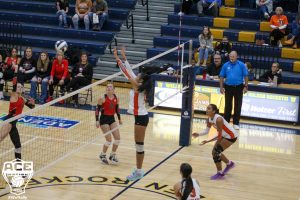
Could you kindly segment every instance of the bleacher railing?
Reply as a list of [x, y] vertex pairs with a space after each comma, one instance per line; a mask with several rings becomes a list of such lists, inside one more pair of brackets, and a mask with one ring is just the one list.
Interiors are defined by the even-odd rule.
[[15, 48], [20, 52], [22, 52], [22, 24], [18, 23], [19, 22], [1, 21], [0, 19], [0, 48], [4, 50], [7, 50], [11, 48]]
[[146, 20], [149, 21], [150, 20], [149, 15], [149, 1], [147, 0], [141, 0], [142, 6], [146, 6], [146, 10], [147, 16]]
[[135, 39], [134, 28], [134, 20], [132, 12], [128, 15], [128, 16], [126, 20], [126, 25], [127, 29], [131, 29], [132, 35], [132, 43], [135, 43]]

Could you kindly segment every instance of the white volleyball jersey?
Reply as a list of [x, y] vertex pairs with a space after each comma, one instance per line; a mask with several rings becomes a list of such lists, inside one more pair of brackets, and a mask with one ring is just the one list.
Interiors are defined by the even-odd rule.
[[218, 118], [222, 118], [223, 119], [222, 136], [223, 137], [229, 139], [233, 139], [239, 136], [239, 133], [224, 119], [221, 115], [217, 114], [216, 113], [213, 119], [209, 118], [208, 125], [212, 125], [213, 127], [217, 128], [216, 123], [216, 122]]
[[145, 96], [144, 92], [139, 92], [132, 89], [131, 88], [130, 93], [129, 106], [128, 113], [132, 114], [136, 116], [147, 115], [148, 113], [148, 112], [145, 106]]
[[[200, 187], [196, 180], [194, 179], [192, 179], [193, 183], [193, 189], [189, 196], [188, 196], [187, 200], [200, 200]], [[182, 188], [181, 193], [182, 194], [183, 194], [184, 188]]]

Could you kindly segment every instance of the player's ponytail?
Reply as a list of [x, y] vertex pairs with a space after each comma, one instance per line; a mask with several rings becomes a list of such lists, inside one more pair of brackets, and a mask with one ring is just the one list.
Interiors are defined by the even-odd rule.
[[219, 114], [219, 110], [215, 104], [210, 104], [211, 107], [214, 112], [215, 110], [215, 114]]
[[142, 80], [143, 80], [141, 85], [138, 87], [138, 91], [140, 92], [144, 92], [145, 90], [146, 94], [149, 94], [150, 91], [152, 86], [151, 82], [151, 78], [150, 75], [144, 73], [140, 73], [142, 74], [140, 75]]
[[185, 200], [186, 200], [192, 191], [193, 189], [193, 182], [191, 176], [192, 171], [192, 167], [187, 163], [182, 163], [180, 169], [183, 179], [181, 183], [181, 188], [182, 198], [180, 199]]

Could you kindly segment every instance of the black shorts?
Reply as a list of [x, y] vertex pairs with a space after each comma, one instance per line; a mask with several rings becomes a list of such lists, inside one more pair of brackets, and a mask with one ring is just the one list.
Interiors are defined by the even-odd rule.
[[237, 137], [232, 139], [230, 139], [223, 137], [223, 138], [232, 143], [235, 143], [237, 139]]
[[138, 116], [139, 115], [135, 116], [135, 125], [144, 126], [146, 127], [148, 125], [149, 121], [149, 116], [147, 115], [142, 115]]
[[115, 121], [114, 115], [101, 115], [100, 118], [100, 125], [107, 125], [105, 124], [109, 125], [113, 124]]

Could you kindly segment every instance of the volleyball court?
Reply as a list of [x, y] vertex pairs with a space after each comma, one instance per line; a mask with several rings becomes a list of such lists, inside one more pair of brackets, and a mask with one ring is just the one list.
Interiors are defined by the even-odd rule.
[[[18, 120], [17, 126], [19, 131], [22, 147], [22, 160], [29, 161], [33, 161], [35, 174], [33, 178], [39, 174], [45, 172], [54, 165], [58, 163], [63, 163], [70, 156], [86, 148], [93, 143], [97, 149], [91, 157], [95, 162], [99, 163], [99, 169], [101, 167], [98, 155], [100, 152], [101, 146], [105, 141], [100, 129], [96, 129], [95, 114], [95, 107], [99, 98], [104, 96], [106, 92], [106, 85], [123, 76], [121, 71], [80, 89], [42, 105], [38, 105], [32, 110], [25, 110], [22, 114], [5, 121], [1, 121], [1, 128], [7, 123]], [[150, 62], [163, 63], [166, 57], [173, 55], [180, 55], [180, 61], [177, 70], [177, 79], [176, 90], [171, 94], [165, 95], [161, 101], [150, 107], [147, 108], [150, 113], [162, 103], [179, 94], [188, 91], [188, 87], [182, 87], [182, 75], [184, 68], [189, 67], [188, 60], [184, 55], [188, 54], [191, 59], [191, 47], [190, 43], [185, 43], [131, 67], [135, 71]], [[132, 159], [131, 164], [133, 168], [135, 161], [134, 155], [133, 130], [133, 116], [127, 114], [130, 88], [119, 87], [115, 86], [115, 93], [119, 99], [119, 107], [123, 124], [117, 127], [121, 133], [121, 137], [126, 139], [121, 139], [120, 152], [123, 145], [129, 149], [131, 148]], [[158, 138], [151, 141], [152, 137], [153, 128], [151, 125], [147, 130], [145, 143], [146, 149], [146, 153], [145, 162], [151, 159], [151, 153], [147, 154], [147, 149], [166, 152], [161, 155], [153, 159], [157, 163], [166, 157], [170, 149], [175, 151], [178, 147], [178, 143], [170, 144], [165, 144], [168, 146], [156, 146]], [[1, 143], [0, 148], [0, 166], [3, 166], [3, 162], [14, 160], [14, 147], [8, 135]], [[79, 99], [85, 105], [81, 105], [80, 109], [76, 109], [71, 105], [75, 95], [79, 95]], [[0, 194], [7, 194], [8, 187], [2, 176], [0, 179]], [[3, 117], [7, 113], [9, 102], [1, 102], [1, 114]], [[123, 162], [128, 158], [119, 156], [120, 162]], [[118, 167], [114, 167], [112, 172], [118, 171]], [[63, 105], [57, 104], [62, 101], [67, 102]], [[179, 138], [179, 128], [176, 131]], [[152, 118], [149, 123], [153, 123]]]

